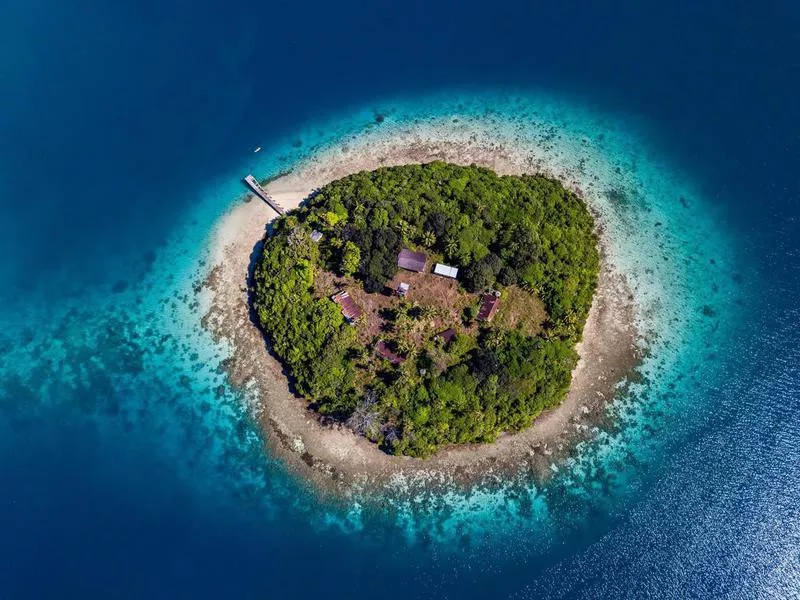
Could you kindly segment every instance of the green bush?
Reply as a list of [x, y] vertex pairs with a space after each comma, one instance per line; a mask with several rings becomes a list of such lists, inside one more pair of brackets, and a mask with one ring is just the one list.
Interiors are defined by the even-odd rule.
[[[543, 176], [499, 176], [487, 169], [435, 162], [358, 173], [328, 184], [305, 206], [278, 219], [265, 244], [253, 278], [254, 309], [274, 351], [286, 364], [296, 387], [321, 413], [360, 424], [355, 428], [389, 452], [423, 457], [448, 444], [493, 441], [500, 432], [524, 429], [543, 410], [557, 405], [566, 393], [577, 357], [574, 346], [580, 338], [597, 283], [599, 261], [592, 219], [583, 201], [556, 181]], [[459, 268], [462, 284], [473, 293], [497, 285], [519, 285], [540, 297], [550, 317], [545, 335], [527, 336], [519, 331], [503, 332], [483, 323], [478, 334], [460, 333], [445, 349], [428, 342], [426, 351], [414, 352], [402, 366], [390, 368], [384, 360], [376, 373], [365, 366], [372, 354], [357, 338], [357, 328], [345, 324], [337, 304], [313, 291], [315, 274], [323, 269], [357, 277], [366, 292], [379, 292], [396, 273], [398, 250], [415, 240]], [[326, 234], [318, 246], [308, 238], [313, 227]], [[477, 299], [465, 312], [467, 322], [477, 316]]]

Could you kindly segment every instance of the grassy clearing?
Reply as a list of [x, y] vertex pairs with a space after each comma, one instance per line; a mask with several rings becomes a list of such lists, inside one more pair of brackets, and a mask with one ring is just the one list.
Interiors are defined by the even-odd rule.
[[496, 327], [507, 330], [519, 329], [524, 335], [534, 336], [540, 333], [548, 317], [545, 307], [541, 300], [533, 294], [524, 290], [517, 286], [510, 286], [503, 290], [499, 308], [494, 320]]

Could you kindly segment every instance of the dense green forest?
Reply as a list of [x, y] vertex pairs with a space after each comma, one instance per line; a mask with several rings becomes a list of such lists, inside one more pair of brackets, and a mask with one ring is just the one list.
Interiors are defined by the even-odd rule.
[[[543, 176], [499, 176], [487, 169], [435, 163], [394, 167], [351, 175], [325, 186], [301, 208], [278, 219], [266, 240], [252, 280], [254, 309], [274, 351], [287, 366], [296, 389], [318, 412], [341, 420], [391, 453], [425, 457], [444, 445], [493, 441], [500, 432], [525, 429], [542, 410], [558, 405], [566, 393], [577, 357], [574, 345], [579, 341], [597, 283], [599, 260], [592, 219], [583, 201], [556, 181]], [[424, 300], [386, 299], [385, 285], [398, 274], [397, 255], [402, 248], [425, 252], [431, 259], [459, 267], [456, 296], [467, 308], [449, 311], [442, 294], [426, 302], [423, 294], [427, 279], [415, 285]], [[521, 289], [547, 311], [539, 329], [521, 324], [511, 328], [475, 320], [480, 292], [491, 289], [502, 292], [513, 289], [518, 300]], [[347, 290], [358, 300], [381, 305], [379, 329], [370, 329], [377, 317], [370, 312], [349, 326], [325, 285]], [[395, 365], [375, 354], [375, 343], [382, 340], [405, 360]], [[458, 335], [446, 342], [434, 334], [437, 327], [453, 326]], [[313, 229], [324, 235], [317, 244], [310, 237]]]

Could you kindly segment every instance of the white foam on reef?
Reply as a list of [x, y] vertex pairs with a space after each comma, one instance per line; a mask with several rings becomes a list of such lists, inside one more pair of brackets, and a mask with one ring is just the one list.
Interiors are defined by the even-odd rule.
[[[31, 303], [12, 320], [37, 324], [32, 342], [21, 342], [24, 333], [8, 326], [14, 337], [0, 369], [0, 377], [15, 376], [32, 392], [24, 415], [43, 419], [56, 412], [67, 419], [86, 419], [111, 437], [122, 431], [152, 438], [170, 469], [199, 494], [234, 494], [249, 501], [265, 519], [291, 511], [301, 511], [316, 526], [368, 531], [378, 523], [400, 529], [410, 540], [424, 536], [450, 541], [456, 536], [503, 537], [530, 544], [530, 532], [544, 533], [569, 510], [579, 519], [585, 511], [619, 505], [641, 480], [640, 466], [655, 458], [667, 441], [680, 438], [679, 419], [688, 419], [704, 400], [694, 385], [715, 372], [704, 356], [723, 344], [729, 323], [735, 318], [732, 245], [716, 224], [712, 206], [692, 185], [690, 177], [674, 168], [633, 121], [597, 112], [566, 100], [543, 95], [462, 93], [374, 103], [311, 125], [254, 156], [243, 149], [241, 170], [210, 181], [183, 221], [157, 254], [146, 276], [115, 295], [105, 285], [55, 303]], [[642, 366], [643, 380], [611, 408], [621, 426], [583, 445], [543, 490], [520, 479], [477, 490], [429, 493], [424, 482], [397, 481], [406, 492], [385, 500], [390, 509], [378, 516], [365, 510], [356, 493], [350, 510], [320, 502], [269, 458], [237, 395], [232, 394], [217, 366], [230, 349], [214, 343], [200, 325], [204, 300], [193, 292], [208, 270], [208, 236], [220, 214], [243, 196], [241, 177], [250, 171], [261, 177], [275, 175], [305, 161], [324, 160], [326, 154], [379, 148], [392, 140], [457, 141], [496, 146], [498, 155], [552, 175], [580, 189], [604, 227], [611, 262], [626, 276], [636, 296], [636, 319], [649, 353]], [[81, 395], [96, 377], [104, 377], [121, 404], [112, 411], [99, 402], [79, 406]]]
[[[338, 131], [339, 138], [317, 138], [310, 161], [321, 162], [340, 153], [387, 152], [393, 145], [414, 142], [468, 143], [498, 149], [497, 170], [502, 172], [508, 164], [551, 175], [580, 191], [597, 215], [604, 232], [610, 261], [626, 276], [636, 298], [636, 320], [647, 355], [641, 367], [642, 383], [636, 383], [611, 408], [621, 426], [612, 432], [600, 432], [560, 469], [553, 483], [574, 497], [614, 504], [616, 498], [635, 489], [636, 469], [630, 465], [646, 463], [659, 449], [657, 430], [667, 438], [674, 437], [666, 431], [673, 415], [690, 416], [693, 404], [701, 400], [692, 390], [702, 372], [711, 370], [703, 355], [724, 342], [726, 328], [735, 315], [732, 246], [716, 223], [713, 205], [703, 199], [686, 174], [680, 172], [637, 132], [635, 124], [544, 96], [471, 96], [439, 97], [393, 104], [380, 111], [384, 122], [354, 131], [335, 121], [317, 129], [325, 132]], [[455, 491], [432, 499], [422, 490], [416, 499], [407, 500], [406, 492], [421, 487], [419, 481], [398, 481], [399, 499], [394, 506], [412, 537], [430, 530], [430, 521], [437, 521], [443, 538], [466, 528], [485, 533], [488, 526], [496, 532], [498, 516], [512, 530], [522, 523], [547, 522], [546, 491], [527, 486], [525, 502], [539, 508], [522, 511], [508, 495], [512, 487], [519, 496], [519, 482], [465, 493]], [[670, 395], [670, 403], [660, 403], [664, 394]], [[312, 130], [299, 136], [315, 139]]]

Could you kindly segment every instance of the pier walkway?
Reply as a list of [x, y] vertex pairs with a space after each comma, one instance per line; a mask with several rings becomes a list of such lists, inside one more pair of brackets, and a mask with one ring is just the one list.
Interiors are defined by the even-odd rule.
[[252, 174], [248, 174], [244, 179], [244, 181], [252, 191], [280, 215], [284, 214], [284, 209], [277, 204], [266, 192]]

